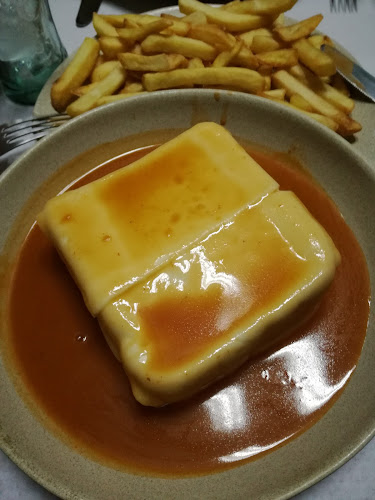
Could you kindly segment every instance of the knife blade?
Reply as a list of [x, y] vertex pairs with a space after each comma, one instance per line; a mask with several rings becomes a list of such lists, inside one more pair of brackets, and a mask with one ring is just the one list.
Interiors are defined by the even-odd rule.
[[88, 25], [92, 20], [93, 13], [98, 11], [99, 7], [101, 3], [101, 0], [81, 0], [79, 10], [76, 19], [76, 27], [84, 27]]
[[323, 45], [321, 49], [332, 58], [336, 66], [337, 72], [360, 92], [365, 95], [375, 103], [375, 77], [369, 73], [363, 68], [340, 51], [338, 49], [328, 45]]

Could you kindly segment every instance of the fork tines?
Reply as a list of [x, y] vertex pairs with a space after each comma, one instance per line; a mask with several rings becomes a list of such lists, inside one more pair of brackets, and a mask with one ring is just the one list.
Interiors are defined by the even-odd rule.
[[[70, 118], [68, 115], [55, 115], [44, 117], [31, 119], [9, 125], [4, 126], [2, 130], [4, 135], [8, 138], [9, 142], [11, 142], [12, 138], [16, 139], [21, 137], [29, 133], [37, 133], [44, 130], [58, 126]], [[25, 130], [26, 134], [22, 134]]]
[[358, 4], [357, 0], [330, 0], [330, 11], [333, 12], [345, 12], [349, 13], [358, 11]]
[[32, 141], [37, 140], [45, 136], [49, 129], [57, 127], [61, 125], [71, 118], [67, 115], [53, 115], [40, 118], [33, 118], [9, 125], [6, 124], [0, 125], [0, 147], [1, 151], [0, 154], [7, 152], [14, 148], [25, 144]]

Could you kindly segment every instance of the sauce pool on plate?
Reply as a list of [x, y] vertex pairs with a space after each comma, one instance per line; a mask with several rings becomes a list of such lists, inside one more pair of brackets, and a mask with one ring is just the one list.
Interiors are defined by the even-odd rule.
[[[280, 345], [244, 365], [233, 375], [187, 401], [156, 409], [140, 405], [134, 398], [122, 367], [110, 350], [95, 319], [88, 312], [77, 288], [53, 246], [37, 225], [33, 226], [22, 247], [14, 273], [9, 303], [10, 341], [14, 358], [13, 362], [34, 402], [68, 441], [78, 450], [108, 465], [147, 474], [170, 475], [189, 475], [216, 472], [258, 457], [303, 432], [321, 417], [331, 406], [347, 382], [356, 366], [364, 340], [369, 310], [369, 279], [365, 260], [357, 241], [333, 203], [320, 187], [287, 156], [268, 153], [251, 147], [248, 152], [280, 185], [282, 190], [292, 190], [329, 233], [340, 253], [342, 260], [332, 284], [323, 297], [315, 314]], [[118, 157], [93, 170], [73, 184], [73, 189], [109, 173], [134, 161], [154, 148], [147, 147]]]

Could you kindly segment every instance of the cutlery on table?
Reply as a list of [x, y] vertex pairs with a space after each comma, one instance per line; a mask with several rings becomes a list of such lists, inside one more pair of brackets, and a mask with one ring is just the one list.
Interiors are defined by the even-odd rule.
[[337, 71], [342, 77], [359, 91], [375, 103], [375, 77], [369, 73], [363, 68], [337, 49], [329, 45], [323, 45], [322, 50], [330, 56], [334, 61]]

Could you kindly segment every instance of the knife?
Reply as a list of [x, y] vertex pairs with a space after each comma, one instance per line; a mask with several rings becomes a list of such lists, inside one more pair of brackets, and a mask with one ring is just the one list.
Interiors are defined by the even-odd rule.
[[76, 19], [76, 27], [84, 27], [88, 25], [92, 20], [92, 16], [94, 12], [97, 12], [101, 3], [101, 0], [81, 0], [81, 2], [78, 13]]
[[375, 77], [369, 73], [363, 68], [334, 47], [327, 45], [323, 45], [321, 49], [332, 58], [336, 66], [337, 72], [360, 92], [365, 95], [375, 103]]

